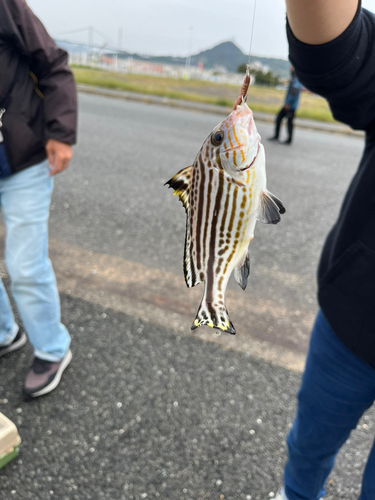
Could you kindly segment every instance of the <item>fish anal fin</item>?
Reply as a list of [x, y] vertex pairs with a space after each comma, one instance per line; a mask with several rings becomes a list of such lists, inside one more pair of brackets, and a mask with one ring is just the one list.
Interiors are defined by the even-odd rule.
[[213, 304], [209, 304], [204, 300], [202, 300], [195, 319], [191, 326], [191, 330], [194, 330], [200, 326], [208, 326], [222, 331], [230, 334], [235, 335], [236, 331], [229, 317], [228, 311], [224, 305], [218, 306]]
[[281, 201], [271, 193], [266, 190], [261, 194], [258, 212], [255, 218], [261, 222], [267, 224], [276, 224], [281, 221], [280, 214], [285, 213], [285, 208]]
[[198, 274], [195, 257], [194, 258], [193, 248], [190, 230], [190, 215], [191, 214], [187, 213], [186, 222], [186, 231], [184, 253], [184, 260], [183, 264], [184, 274], [186, 284], [189, 288], [195, 286], [201, 282], [198, 276]]
[[244, 291], [246, 289], [249, 273], [250, 275], [250, 260], [248, 250], [246, 250], [244, 257], [237, 267], [234, 270], [234, 277], [237, 282], [241, 287]]
[[176, 174], [168, 181], [163, 185], [168, 185], [174, 189], [174, 195], [177, 195], [182, 203], [186, 211], [190, 210], [189, 209], [189, 197], [191, 181], [192, 173], [193, 166], [192, 165], [183, 169]]

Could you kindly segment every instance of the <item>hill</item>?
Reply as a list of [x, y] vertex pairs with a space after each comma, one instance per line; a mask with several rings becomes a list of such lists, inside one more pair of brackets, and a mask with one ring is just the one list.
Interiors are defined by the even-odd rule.
[[[248, 56], [243, 53], [239, 47], [232, 42], [230, 41], [218, 44], [212, 48], [191, 56], [191, 66], [197, 66], [202, 62], [205, 69], [222, 69], [231, 72], [236, 72], [238, 67], [242, 64], [246, 64], [248, 60]], [[136, 60], [147, 61], [160, 64], [186, 65], [186, 57], [158, 56], [150, 56], [133, 53], [129, 53], [124, 51], [118, 52], [110, 52], [106, 51], [106, 55], [112, 55], [116, 54], [120, 58], [127, 58], [131, 57]], [[251, 55], [251, 63], [258, 62], [269, 68], [271, 72], [282, 77], [287, 77], [289, 74], [289, 61], [282, 59], [262, 57]], [[87, 51], [88, 47], [84, 45], [74, 44], [61, 40], [56, 40], [57, 44], [69, 52], [83, 52]], [[95, 48], [91, 48], [95, 53], [99, 52], [103, 53], [103, 49]]]
[[[239, 65], [248, 63], [248, 55], [246, 55], [231, 41], [220, 43], [220, 44], [212, 48], [191, 56], [191, 66], [198, 66], [199, 63], [203, 63], [204, 68], [209, 69], [214, 69], [219, 67], [224, 68], [230, 72], [236, 72]], [[253, 55], [251, 58], [251, 63], [258, 62], [265, 66], [268, 66], [271, 72], [282, 77], [287, 77], [289, 74], [289, 61], [282, 59], [262, 57]], [[163, 56], [154, 56], [146, 57], [133, 54], [134, 59], [146, 60], [157, 63], [166, 64], [175, 64], [184, 65], [187, 58]]]

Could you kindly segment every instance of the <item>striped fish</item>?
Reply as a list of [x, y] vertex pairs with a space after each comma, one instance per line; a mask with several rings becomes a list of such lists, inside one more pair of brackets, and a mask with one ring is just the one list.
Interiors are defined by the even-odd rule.
[[242, 289], [246, 288], [250, 267], [248, 248], [254, 236], [254, 229], [257, 220], [269, 224], [277, 224], [280, 220], [280, 215], [286, 212], [281, 201], [266, 189], [265, 153], [251, 111], [244, 101], [224, 120], [216, 127], [204, 142], [193, 164], [180, 171], [165, 184], [173, 188], [185, 207], [187, 218], [184, 260], [184, 275], [187, 286], [192, 287], [204, 281], [205, 286], [202, 300], [191, 329], [206, 325], [232, 334], [236, 333], [225, 306], [225, 292], [230, 275], [234, 270], [234, 276]]

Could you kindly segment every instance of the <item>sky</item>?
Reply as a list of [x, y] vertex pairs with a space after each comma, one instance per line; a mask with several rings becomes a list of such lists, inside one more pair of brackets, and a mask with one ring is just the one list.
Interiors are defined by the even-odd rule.
[[[89, 25], [96, 29], [93, 38], [94, 44], [100, 47], [104, 45], [111, 48], [118, 47], [128, 52], [149, 55], [187, 56], [211, 48], [224, 41], [233, 41], [245, 54], [249, 54], [255, 0], [102, 0], [28, 0], [29, 5], [54, 38], [83, 43], [89, 43]], [[287, 59], [288, 55], [285, 27], [285, 0], [257, 0], [251, 52], [254, 55]], [[362, 5], [375, 13], [375, 0], [362, 0]]]

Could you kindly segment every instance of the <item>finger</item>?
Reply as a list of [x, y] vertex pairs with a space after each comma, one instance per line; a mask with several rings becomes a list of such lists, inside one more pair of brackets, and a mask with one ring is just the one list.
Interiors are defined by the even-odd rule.
[[50, 172], [51, 177], [52, 176], [57, 174], [61, 172], [67, 168], [70, 162], [70, 159], [66, 158], [62, 159], [63, 158], [57, 158], [54, 166]]
[[47, 149], [46, 152], [47, 152], [47, 156], [49, 167], [50, 169], [54, 167], [55, 161], [55, 152], [53, 150], [49, 149]]

